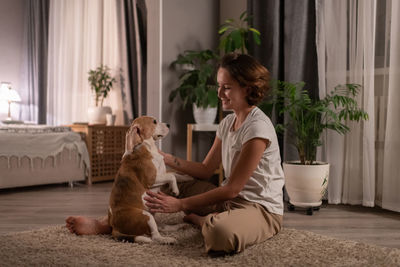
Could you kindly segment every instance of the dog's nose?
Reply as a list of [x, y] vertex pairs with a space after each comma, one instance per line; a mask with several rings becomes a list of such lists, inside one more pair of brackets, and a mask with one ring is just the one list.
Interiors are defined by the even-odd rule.
[[166, 124], [167, 127], [170, 128], [170, 124]]

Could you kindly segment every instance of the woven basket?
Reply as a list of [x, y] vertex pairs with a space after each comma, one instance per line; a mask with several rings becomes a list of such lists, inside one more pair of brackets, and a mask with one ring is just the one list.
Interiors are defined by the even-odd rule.
[[91, 162], [91, 172], [89, 181], [94, 182], [110, 180], [113, 180], [120, 166], [122, 156], [125, 150], [125, 135], [130, 126], [115, 126], [93, 125], [72, 125], [71, 128], [75, 131], [80, 132], [84, 132], [86, 137], [86, 142], [88, 149]]

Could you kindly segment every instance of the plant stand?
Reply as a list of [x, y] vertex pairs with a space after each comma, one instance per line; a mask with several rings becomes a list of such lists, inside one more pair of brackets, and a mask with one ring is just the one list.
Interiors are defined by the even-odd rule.
[[299, 208], [304, 209], [306, 210], [306, 214], [312, 216], [314, 211], [318, 211], [320, 210], [320, 206], [306, 207], [302, 207], [296, 206], [292, 204], [289, 202], [288, 201], [287, 207], [288, 211], [295, 211], [296, 207]]
[[[218, 127], [218, 124], [187, 124], [187, 160], [190, 161], [192, 160], [192, 153], [193, 133], [194, 131], [199, 132], [216, 132]], [[223, 170], [222, 165], [221, 163], [219, 167], [214, 174], [218, 174], [218, 186], [220, 186], [223, 181]]]

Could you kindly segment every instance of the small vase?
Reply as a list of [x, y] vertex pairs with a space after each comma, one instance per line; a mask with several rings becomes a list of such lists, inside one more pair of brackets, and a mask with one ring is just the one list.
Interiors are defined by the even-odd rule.
[[206, 107], [208, 108], [197, 107], [194, 103], [193, 105], [193, 113], [195, 121], [198, 124], [214, 124], [216, 118], [217, 112], [217, 107]]
[[89, 107], [88, 110], [88, 123], [91, 124], [106, 124], [106, 114], [112, 114], [112, 112], [111, 107], [107, 106], [103, 106], [105, 107]]

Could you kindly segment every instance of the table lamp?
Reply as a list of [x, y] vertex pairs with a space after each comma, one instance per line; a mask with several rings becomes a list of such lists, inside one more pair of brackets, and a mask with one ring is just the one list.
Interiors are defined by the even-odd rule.
[[21, 99], [17, 91], [11, 88], [11, 83], [6, 82], [2, 82], [0, 86], [0, 100], [4, 100], [8, 101], [8, 116], [6, 120], [2, 122], [11, 122], [13, 121], [11, 117], [11, 109], [10, 109], [12, 101], [13, 102], [19, 102], [22, 100]]

